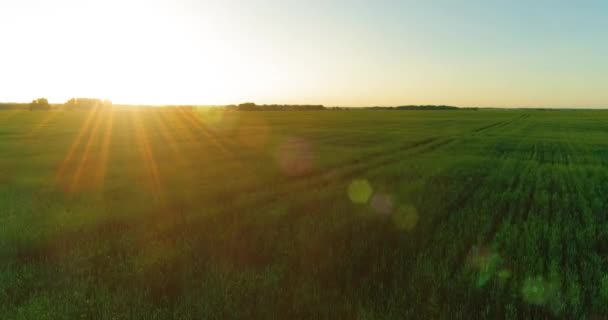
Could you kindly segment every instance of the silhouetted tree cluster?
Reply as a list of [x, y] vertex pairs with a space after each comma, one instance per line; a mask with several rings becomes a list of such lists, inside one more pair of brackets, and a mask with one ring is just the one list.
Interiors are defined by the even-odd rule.
[[[461, 108], [453, 106], [441, 105], [406, 105], [402, 106], [393, 107], [389, 106], [384, 106], [364, 107], [364, 109], [375, 110], [478, 110], [478, 108]], [[347, 109], [361, 109], [359, 108], [344, 108]]]
[[401, 110], [456, 110], [460, 109], [458, 107], [442, 105], [406, 105], [404, 106], [400, 106], [396, 107], [396, 109]]
[[113, 103], [109, 100], [104, 100], [92, 98], [72, 98], [67, 101], [64, 105], [66, 109], [77, 110], [81, 110], [97, 108], [102, 107], [111, 107]]
[[[364, 107], [364, 109], [375, 110], [392, 110], [396, 109], [395, 107], [385, 106], [375, 106], [371, 107]], [[347, 110], [356, 109], [358, 108], [354, 108], [350, 107], [352, 108], [346, 108]]]
[[281, 105], [277, 104], [265, 105], [258, 105], [254, 103], [248, 102], [249, 103], [244, 103], [237, 105], [230, 105], [225, 107], [236, 110], [241, 111], [281, 111], [304, 110], [327, 110], [323, 105]]
[[51, 107], [47, 99], [45, 98], [40, 98], [33, 100], [29, 105], [29, 109], [32, 110], [50, 110]]

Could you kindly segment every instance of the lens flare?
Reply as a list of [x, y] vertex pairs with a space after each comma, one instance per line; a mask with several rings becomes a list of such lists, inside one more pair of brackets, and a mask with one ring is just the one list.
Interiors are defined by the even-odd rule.
[[300, 176], [309, 172], [313, 166], [313, 156], [312, 149], [308, 143], [304, 140], [299, 138], [288, 138], [280, 144], [275, 153], [275, 158], [280, 169], [283, 173], [289, 176]]
[[498, 278], [503, 281], [508, 280], [511, 276], [512, 274], [510, 270], [508, 269], [503, 269], [498, 272]]
[[483, 287], [497, 274], [501, 280], [507, 279], [506, 274], [503, 271], [503, 279], [498, 273], [502, 263], [501, 256], [490, 248], [486, 247], [480, 247], [474, 246], [469, 253], [468, 260], [468, 265], [475, 270], [477, 278], [475, 283], [477, 287]]
[[238, 112], [234, 112], [227, 110], [224, 108], [206, 108], [200, 107], [194, 109], [200, 119], [209, 129], [217, 132], [226, 133], [232, 132], [235, 128], [239, 122], [240, 117]]
[[360, 204], [366, 204], [369, 200], [373, 193], [373, 190], [369, 182], [365, 179], [357, 179], [352, 181], [348, 187], [347, 192], [348, 192], [348, 196], [353, 203]]
[[523, 300], [530, 304], [537, 305], [543, 305], [550, 308], [556, 315], [561, 312], [563, 308], [563, 302], [561, 297], [560, 286], [559, 282], [551, 276], [548, 279], [542, 276], [537, 276], [533, 277], [529, 277], [524, 280], [521, 291]]
[[547, 299], [547, 285], [543, 278], [539, 276], [536, 277], [528, 278], [524, 281], [522, 288], [522, 295], [525, 301], [531, 304], [537, 305], [541, 305], [545, 303]]
[[370, 205], [375, 212], [386, 215], [390, 214], [393, 212], [394, 202], [393, 204], [393, 199], [390, 195], [386, 194], [377, 194], [372, 197]]

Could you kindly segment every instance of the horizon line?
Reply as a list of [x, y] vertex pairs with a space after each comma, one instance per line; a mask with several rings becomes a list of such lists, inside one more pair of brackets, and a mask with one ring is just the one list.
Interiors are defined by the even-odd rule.
[[[270, 105], [283, 105], [287, 106], [304, 105], [320, 105], [328, 108], [332, 108], [336, 107], [341, 108], [394, 108], [402, 106], [446, 106], [455, 107], [463, 109], [468, 108], [491, 109], [583, 109], [608, 109], [608, 104], [603, 106], [534, 106], [530, 105], [526, 106], [522, 105], [518, 106], [499, 106], [495, 105], [485, 106], [467, 106], [452, 104], [410, 104], [382, 105], [361, 105], [357, 106], [339, 105], [333, 105], [309, 103], [266, 103], [260, 104], [250, 101], [237, 103], [221, 104], [178, 103], [125, 103], [115, 102], [110, 99], [104, 98], [88, 98], [91, 99], [108, 100], [115, 106], [131, 106], [135, 107], [139, 106], [146, 107], [177, 107], [181, 106], [204, 107], [216, 107], [237, 106], [246, 103], [253, 103], [259, 106]], [[0, 101], [0, 106], [8, 104], [26, 105], [32, 102], [30, 101], [26, 102], [10, 101]], [[50, 105], [62, 105], [66, 102], [49, 102]], [[77, 97], [77, 99], [83, 99], [89, 97]]]

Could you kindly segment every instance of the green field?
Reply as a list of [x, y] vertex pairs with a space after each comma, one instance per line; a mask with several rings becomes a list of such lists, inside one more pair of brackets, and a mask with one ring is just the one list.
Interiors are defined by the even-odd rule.
[[232, 318], [393, 319], [605, 318], [608, 314], [608, 112], [496, 110], [462, 111], [340, 111], [228, 112], [181, 108], [117, 109], [96, 111], [0, 111], [0, 319], [228, 319]]

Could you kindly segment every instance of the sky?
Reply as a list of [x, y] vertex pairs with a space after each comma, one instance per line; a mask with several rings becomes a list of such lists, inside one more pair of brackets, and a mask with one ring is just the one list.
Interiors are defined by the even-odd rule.
[[474, 0], [465, 1], [315, 0], [144, 0], [0, 0], [0, 101], [27, 101], [44, 96], [52, 102], [63, 102], [71, 97], [107, 98], [116, 103], [167, 104], [228, 104], [241, 102], [359, 106], [422, 104], [499, 107], [608, 107], [608, 0], [560, 1], [512, 1]]

